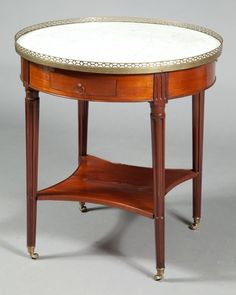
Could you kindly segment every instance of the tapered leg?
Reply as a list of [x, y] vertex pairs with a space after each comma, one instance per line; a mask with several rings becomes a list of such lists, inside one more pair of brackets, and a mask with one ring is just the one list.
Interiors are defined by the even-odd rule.
[[203, 148], [203, 142], [204, 120], [204, 91], [200, 92], [200, 93], [193, 95], [192, 100], [192, 124], [193, 132], [192, 130], [193, 136], [193, 171], [198, 172], [198, 177], [194, 178], [193, 181], [193, 223], [188, 227], [193, 230], [198, 228], [200, 222], [201, 214], [201, 205], [202, 183], [202, 170]]
[[36, 235], [36, 225], [37, 203], [37, 190], [38, 168], [38, 142], [39, 120], [39, 99], [38, 92], [32, 89], [26, 88], [25, 108], [26, 128], [26, 160], [27, 182], [27, 243], [28, 251], [32, 259], [38, 259], [38, 254], [34, 252], [35, 247]]
[[87, 153], [87, 143], [88, 125], [88, 114], [89, 102], [87, 101], [78, 100], [78, 108], [79, 126], [79, 160], [80, 162], [80, 157], [86, 155]]
[[151, 119], [152, 141], [153, 172], [153, 182], [154, 204], [155, 239], [156, 245], [156, 264], [157, 272], [153, 279], [160, 280], [164, 277], [165, 261], [165, 194], [165, 103], [166, 105], [165, 96], [165, 75], [161, 75], [157, 76], [155, 81], [156, 85], [156, 94], [154, 100], [151, 104]]
[[[79, 127], [78, 125], [79, 133], [79, 164], [81, 160], [81, 157], [86, 155], [87, 153], [87, 144], [88, 124], [88, 112], [89, 102], [87, 101], [78, 100], [78, 115]], [[79, 202], [80, 204], [80, 211], [83, 213], [87, 212], [88, 210], [86, 206], [85, 207], [85, 202]]]

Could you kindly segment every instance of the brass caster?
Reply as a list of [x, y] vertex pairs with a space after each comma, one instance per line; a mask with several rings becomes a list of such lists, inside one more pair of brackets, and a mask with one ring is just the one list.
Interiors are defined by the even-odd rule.
[[159, 281], [163, 279], [164, 278], [164, 274], [165, 268], [159, 268], [158, 267], [157, 272], [154, 276], [154, 280]]
[[34, 249], [36, 248], [32, 247], [28, 247], [28, 252], [31, 258], [35, 260], [39, 258], [39, 254], [34, 252]]
[[88, 210], [86, 206], [85, 207], [85, 202], [80, 202], [80, 211], [83, 213], [87, 212]]
[[196, 218], [194, 218], [194, 222], [193, 223], [189, 225], [189, 228], [192, 230], [197, 230], [199, 227], [200, 222], [200, 218], [198, 217]]

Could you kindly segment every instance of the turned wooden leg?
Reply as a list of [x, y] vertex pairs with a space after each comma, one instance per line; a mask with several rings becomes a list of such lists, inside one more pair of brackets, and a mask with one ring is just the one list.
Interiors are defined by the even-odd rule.
[[193, 132], [192, 130], [193, 136], [193, 171], [198, 172], [198, 177], [194, 178], [193, 181], [193, 223], [188, 227], [193, 230], [197, 229], [200, 222], [201, 214], [201, 205], [202, 183], [202, 170], [203, 148], [203, 142], [204, 120], [204, 91], [200, 92], [200, 93], [193, 95], [192, 100], [192, 124]]
[[[81, 157], [86, 155], [87, 153], [87, 144], [88, 124], [88, 112], [89, 102], [87, 101], [78, 100], [78, 120], [79, 124], [78, 128], [79, 132], [79, 164], [81, 161]], [[86, 206], [85, 207], [85, 202], [79, 202], [80, 204], [80, 211], [83, 213], [87, 212], [88, 210]]]
[[156, 93], [156, 97], [155, 95], [154, 100], [151, 104], [151, 119], [152, 141], [153, 172], [153, 182], [154, 204], [154, 215], [155, 231], [156, 253], [156, 264], [157, 272], [154, 277], [155, 280], [160, 280], [164, 277], [165, 261], [165, 193], [165, 103], [166, 105], [164, 89], [165, 81], [165, 75], [160, 75], [156, 78], [156, 82], [157, 90], [155, 87]]
[[27, 190], [27, 243], [28, 251], [32, 259], [38, 259], [38, 254], [34, 252], [35, 247], [36, 235], [36, 225], [37, 203], [37, 189], [38, 167], [38, 143], [39, 121], [39, 99], [38, 92], [29, 88], [26, 88], [25, 108], [26, 126], [26, 154]]

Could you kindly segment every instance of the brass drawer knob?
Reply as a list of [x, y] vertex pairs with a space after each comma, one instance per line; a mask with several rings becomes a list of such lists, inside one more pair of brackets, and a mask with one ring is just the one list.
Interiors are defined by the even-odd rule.
[[80, 83], [77, 84], [77, 89], [80, 94], [85, 94], [85, 87]]

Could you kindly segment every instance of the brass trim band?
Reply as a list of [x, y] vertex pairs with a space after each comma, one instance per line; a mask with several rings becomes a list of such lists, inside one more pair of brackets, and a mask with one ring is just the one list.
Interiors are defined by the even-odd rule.
[[[181, 70], [195, 67], [212, 62], [218, 58], [222, 52], [223, 38], [215, 32], [207, 28], [191, 24], [172, 21], [168, 21], [148, 18], [126, 17], [85, 17], [87, 18], [71, 19], [51, 21], [27, 27], [19, 31], [15, 36], [15, 47], [18, 54], [29, 61], [47, 66], [76, 71], [109, 74], [135, 74], [154, 73]], [[27, 49], [18, 44], [17, 41], [20, 37], [32, 31], [53, 26], [78, 23], [84, 23], [87, 22], [133, 22], [165, 25], [176, 26], [201, 32], [216, 38], [221, 44], [215, 49], [206, 53], [199, 55], [182, 59], [171, 60], [155, 62], [135, 63], [124, 63], [102, 62], [84, 61], [62, 58], [38, 53]]]

